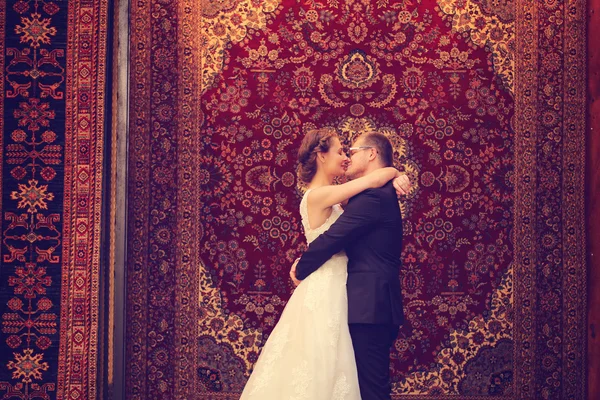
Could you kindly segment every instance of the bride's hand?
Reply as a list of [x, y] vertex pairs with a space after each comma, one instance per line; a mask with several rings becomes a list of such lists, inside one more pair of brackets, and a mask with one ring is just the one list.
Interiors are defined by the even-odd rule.
[[300, 258], [297, 258], [292, 266], [291, 270], [290, 271], [290, 277], [296, 287], [302, 282], [296, 278], [296, 267], [298, 263], [300, 260]]
[[412, 186], [410, 180], [406, 174], [402, 174], [394, 179], [393, 181], [393, 185], [398, 195], [404, 195], [408, 194]]

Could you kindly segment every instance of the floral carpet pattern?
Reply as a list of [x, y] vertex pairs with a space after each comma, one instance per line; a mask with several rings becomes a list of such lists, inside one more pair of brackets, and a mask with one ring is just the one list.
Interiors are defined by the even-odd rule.
[[132, 3], [128, 262], [127, 399], [236, 399], [293, 289], [287, 271], [305, 247], [298, 211], [301, 189], [296, 179], [296, 153], [303, 136], [311, 128], [329, 126], [337, 129], [345, 144], [371, 129], [384, 133], [393, 143], [396, 166], [408, 172], [416, 187], [401, 201], [405, 236], [401, 275], [407, 323], [402, 327], [392, 355], [393, 395], [415, 398], [582, 398], [585, 385], [585, 279], [583, 193], [585, 102], [585, 1], [465, 0], [240, 0], [220, 1], [164, 0]]
[[0, 316], [0, 398], [5, 399], [96, 399], [100, 248], [100, 211], [103, 163], [106, 38], [108, 2], [24, 1], [0, 1], [0, 83], [1, 173]]

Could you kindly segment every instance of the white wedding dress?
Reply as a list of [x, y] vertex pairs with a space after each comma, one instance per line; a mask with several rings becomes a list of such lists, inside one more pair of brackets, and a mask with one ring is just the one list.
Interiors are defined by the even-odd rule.
[[[242, 400], [360, 400], [360, 395], [353, 349], [347, 321], [347, 298], [346, 285], [348, 260], [344, 252], [335, 255], [309, 276], [296, 288], [265, 345], [241, 396]], [[316, 229], [309, 229], [307, 203], [308, 190], [300, 203], [300, 212], [308, 244], [329, 228], [343, 212], [340, 205], [333, 206], [331, 215], [323, 225]]]

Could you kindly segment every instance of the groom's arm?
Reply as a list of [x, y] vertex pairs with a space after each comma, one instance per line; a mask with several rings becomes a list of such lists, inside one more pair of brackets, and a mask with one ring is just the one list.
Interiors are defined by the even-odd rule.
[[338, 219], [326, 232], [322, 234], [310, 244], [308, 249], [302, 256], [296, 267], [296, 277], [301, 280], [304, 279], [317, 269], [335, 254], [339, 252], [349, 243], [356, 239], [366, 229], [375, 224], [378, 220], [380, 216], [380, 200], [378, 195], [375, 190], [367, 190], [355, 197], [349, 204], [342, 215]]

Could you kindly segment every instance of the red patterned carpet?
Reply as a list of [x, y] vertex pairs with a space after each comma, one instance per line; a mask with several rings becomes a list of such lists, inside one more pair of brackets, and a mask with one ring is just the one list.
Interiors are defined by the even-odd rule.
[[0, 338], [0, 398], [5, 399], [95, 399], [97, 391], [98, 314], [99, 302], [101, 199], [104, 141], [104, 117], [106, 42], [108, 2], [58, 2], [33, 0], [0, 2], [1, 97], [0, 102], [2, 136], [0, 142], [2, 148], [1, 203], [2, 220], [0, 286], [1, 329]]
[[393, 353], [393, 394], [422, 398], [583, 398], [585, 383], [585, 279], [583, 193], [585, 102], [585, 1], [401, 0], [309, 0], [305, 2], [266, 0], [203, 1], [181, 0], [131, 3], [131, 71], [127, 368], [127, 399], [237, 399], [263, 345], [292, 291], [287, 271], [305, 245], [299, 221], [295, 153], [305, 132], [313, 127], [334, 126], [346, 142], [371, 129], [385, 133], [394, 143], [396, 164], [406, 170], [417, 185], [402, 203], [405, 225], [402, 279], [408, 323], [402, 328]]

